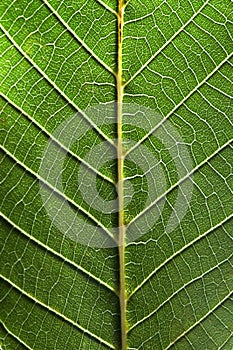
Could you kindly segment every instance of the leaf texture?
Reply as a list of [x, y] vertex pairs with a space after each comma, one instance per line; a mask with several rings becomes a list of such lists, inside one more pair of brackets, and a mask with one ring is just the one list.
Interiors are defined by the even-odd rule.
[[[0, 336], [2, 349], [49, 349], [119, 349], [230, 350], [233, 346], [233, 311], [232, 294], [233, 284], [232, 235], [233, 231], [232, 168], [233, 112], [232, 101], [233, 1], [149, 0], [145, 1], [85, 0], [18, 0], [12, 1], [4, 0], [0, 6], [1, 26], [1, 254], [1, 321]], [[72, 144], [73, 128], [65, 140], [58, 129], [73, 116], [78, 130], [84, 130]], [[84, 240], [90, 237], [102, 240], [103, 247], [83, 244], [73, 237], [78, 233]], [[109, 146], [93, 160], [90, 155], [93, 149], [98, 150], [105, 143]], [[81, 228], [69, 218], [70, 207], [82, 224]], [[124, 203], [123, 209], [113, 210], [111, 206], [118, 197], [119, 203]], [[54, 153], [43, 161], [49, 141]], [[56, 165], [65, 157], [61, 174], [56, 173]], [[54, 218], [48, 215], [46, 199], [51, 205]], [[124, 162], [119, 161], [119, 149], [125, 154]], [[116, 246], [122, 233], [124, 246]], [[124, 185], [116, 187], [120, 174]], [[104, 119], [101, 111], [95, 106], [104, 106]], [[82, 169], [83, 179], [80, 186], [79, 177]], [[43, 163], [49, 171], [41, 171]], [[97, 181], [91, 190], [91, 181]]]

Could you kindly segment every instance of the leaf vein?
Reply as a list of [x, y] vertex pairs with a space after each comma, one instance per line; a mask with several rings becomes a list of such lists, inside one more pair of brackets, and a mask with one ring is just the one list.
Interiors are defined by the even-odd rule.
[[203, 321], [219, 307], [228, 299], [229, 299], [232, 294], [232, 291], [231, 291], [217, 304], [195, 323], [181, 334], [164, 349], [165, 350], [167, 350], [176, 343], [183, 337], [199, 324]]
[[96, 2], [100, 4], [107, 10], [112, 13], [117, 17], [118, 15], [118, 13], [104, 2], [105, 1], [99, 0], [95, 0]]
[[10, 152], [3, 146], [1, 145], [0, 149], [1, 149], [18, 164], [22, 167], [28, 172], [39, 180], [54, 192], [58, 194], [60, 197], [69, 202], [78, 209], [90, 219], [103, 229], [111, 239], [115, 242], [115, 239], [111, 232], [99, 221], [91, 214], [86, 210], [70, 198], [66, 196], [66, 195], [56, 188], [55, 188], [38, 174], [35, 172], [22, 162], [20, 161]]
[[223, 220], [203, 233], [198, 236], [180, 249], [174, 253], [168, 258], [164, 261], [157, 267], [132, 291], [128, 298], [128, 300], [140, 289], [142, 288], [144, 284], [150, 280], [158, 271], [170, 261], [187, 249], [200, 240], [215, 230], [220, 227], [232, 218], [233, 218], [233, 213], [231, 214]]
[[19, 106], [15, 103], [7, 96], [1, 92], [0, 91], [0, 96], [1, 96], [11, 105], [40, 129], [48, 138], [52, 140], [63, 150], [64, 150], [74, 158], [82, 163], [90, 170], [99, 176], [103, 179], [115, 185], [115, 182], [110, 178], [103, 174], [93, 167], [87, 162], [71, 150], [69, 149], [51, 134], [39, 123], [32, 117]]
[[41, 247], [55, 256], [58, 257], [70, 265], [74, 267], [90, 278], [94, 280], [115, 294], [118, 295], [114, 288], [82, 267], [82, 266], [77, 264], [73, 261], [66, 257], [62, 254], [56, 251], [50, 247], [34, 237], [34, 236], [28, 233], [14, 222], [2, 212], [0, 214], [12, 227], [16, 229], [35, 243], [39, 246]]
[[35, 303], [40, 305], [54, 314], [60, 317], [77, 328], [85, 334], [86, 334], [90, 336], [97, 341], [107, 346], [111, 349], [115, 349], [115, 347], [111, 344], [107, 342], [107, 341], [96, 335], [87, 329], [83, 327], [79, 324], [75, 322], [71, 319], [61, 313], [57, 310], [45, 304], [34, 296], [28, 293], [13, 282], [4, 276], [0, 275], [3, 279], [21, 293], [27, 297], [31, 300], [33, 300]]
[[216, 66], [214, 70], [208, 75], [191, 91], [186, 95], [184, 99], [179, 102], [167, 115], [166, 117], [165, 117], [151, 130], [139, 141], [125, 153], [125, 157], [130, 153], [136, 148], [154, 132], [167, 120], [170, 116], [192, 96], [194, 92], [198, 90], [203, 84], [207, 82], [209, 78], [211, 78], [214, 73], [218, 71], [220, 67], [224, 65], [233, 55], [233, 52], [227, 56], [218, 66]]
[[16, 335], [10, 331], [6, 325], [2, 323], [1, 324], [3, 327], [7, 332], [9, 334], [14, 338], [21, 344], [27, 348], [27, 349], [32, 350], [34, 350], [30, 347], [28, 346], [30, 345], [28, 345], [21, 339]]
[[91, 50], [88, 46], [76, 33], [63, 19], [55, 9], [51, 6], [47, 0], [41, 0], [48, 8], [57, 18], [62, 24], [66, 29], [66, 30], [72, 34], [73, 38], [75, 38], [90, 55], [101, 65], [112, 74], [115, 76], [116, 75], [114, 71], [102, 60], [95, 54], [93, 50]]
[[215, 152], [210, 155], [201, 162], [182, 178], [173, 185], [164, 193], [160, 196], [154, 201], [146, 208], [142, 211], [136, 216], [134, 217], [128, 225], [128, 227], [134, 222], [142, 216], [162, 199], [173, 190], [182, 183], [186, 180], [190, 178], [191, 180], [191, 176], [204, 165], [210, 161], [213, 158], [221, 151], [231, 144], [233, 141], [233, 139], [230, 139], [230, 140], [217, 149], [216, 148]]
[[162, 45], [160, 49], [156, 51], [146, 63], [142, 65], [142, 67], [136, 72], [133, 75], [124, 85], [125, 88], [136, 76], [137, 76], [152, 62], [157, 55], [173, 41], [183, 30], [185, 28], [190, 24], [199, 13], [201, 13], [201, 12], [209, 2], [209, 0], [207, 0], [199, 9], [196, 13], [195, 12], [186, 23], [182, 26], [180, 28], [177, 32], [172, 35], [170, 39], [165, 42], [164, 45]]
[[191, 280], [183, 285], [173, 293], [165, 300], [155, 309], [152, 311], [146, 316], [139, 320], [133, 325], [128, 329], [128, 332], [132, 331], [135, 328], [140, 324], [147, 320], [148, 319], [152, 316], [159, 310], [175, 296], [190, 285], [194, 282], [195, 282], [201, 279], [208, 274], [218, 268], [229, 260], [233, 255], [232, 253], [230, 256], [220, 262], [216, 265], [212, 267], [200, 275]]
[[41, 68], [29, 57], [15, 41], [11, 36], [5, 29], [1, 23], [0, 24], [0, 29], [2, 30], [9, 40], [17, 49], [22, 55], [41, 75], [63, 98], [78, 111], [91, 126], [108, 142], [115, 147], [116, 147], [115, 143], [103, 133], [99, 127], [78, 107], [76, 103], [72, 100], [57, 86]]

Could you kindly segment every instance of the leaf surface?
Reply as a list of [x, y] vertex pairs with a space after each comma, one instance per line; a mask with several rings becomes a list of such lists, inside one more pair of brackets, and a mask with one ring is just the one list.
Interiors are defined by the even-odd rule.
[[[232, 330], [233, 312], [232, 295], [233, 281], [232, 240], [233, 186], [232, 175], [233, 157], [232, 146], [233, 126], [232, 101], [233, 3], [229, 0], [190, 1], [186, 0], [121, 1], [109, 0], [32, 0], [5, 1], [0, 5], [1, 27], [1, 224], [1, 345], [3, 349], [100, 349], [119, 349], [230, 350], [233, 346]], [[74, 127], [62, 134], [61, 127], [73, 118]], [[60, 163], [64, 165], [61, 173], [56, 172]], [[117, 200], [120, 208], [113, 210]], [[122, 237], [125, 244], [118, 247]]]

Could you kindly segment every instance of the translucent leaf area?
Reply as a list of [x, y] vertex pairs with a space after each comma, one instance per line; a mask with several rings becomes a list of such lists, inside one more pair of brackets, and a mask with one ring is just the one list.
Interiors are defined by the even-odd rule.
[[[108, 350], [231, 350], [233, 346], [233, 262], [232, 258], [233, 210], [233, 95], [233, 2], [229, 0], [127, 0], [3, 0], [0, 5], [1, 57], [1, 99], [0, 136], [1, 141], [0, 242], [1, 261], [0, 314], [0, 343], [2, 350]], [[117, 247], [123, 234], [124, 244]], [[122, 306], [125, 302], [125, 315]]]

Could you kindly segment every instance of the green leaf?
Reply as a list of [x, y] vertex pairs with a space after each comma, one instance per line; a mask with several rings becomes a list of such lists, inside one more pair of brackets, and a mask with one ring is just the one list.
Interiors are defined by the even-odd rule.
[[229, 350], [233, 348], [232, 326], [233, 318], [232, 290], [233, 286], [232, 236], [233, 228], [232, 174], [233, 160], [232, 144], [233, 128], [232, 85], [233, 45], [233, 4], [231, 0], [179, 0], [116, 1], [112, 0], [14, 0], [5, 0], [0, 4], [1, 31], [1, 226], [1, 312], [0, 345], [5, 350], [80, 349], [163, 350], [214, 349]]

